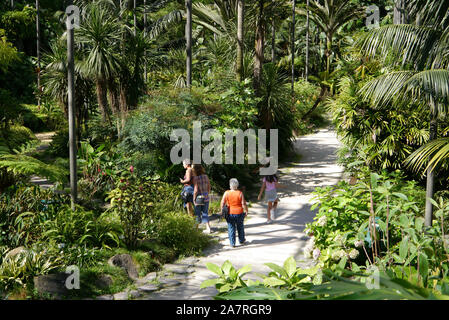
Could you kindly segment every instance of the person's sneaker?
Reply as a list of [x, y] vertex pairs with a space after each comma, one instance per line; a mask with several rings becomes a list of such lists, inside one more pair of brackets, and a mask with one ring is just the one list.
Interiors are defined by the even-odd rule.
[[267, 218], [266, 224], [271, 224], [272, 222], [271, 218], [269, 221]]
[[240, 243], [241, 246], [246, 245], [250, 243], [248, 240], [246, 240]]

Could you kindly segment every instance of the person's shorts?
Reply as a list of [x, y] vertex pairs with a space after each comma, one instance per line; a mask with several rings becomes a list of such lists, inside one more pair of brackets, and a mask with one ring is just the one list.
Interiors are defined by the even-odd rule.
[[277, 192], [276, 189], [272, 189], [274, 190], [265, 191], [265, 200], [268, 202], [273, 202], [277, 200], [278, 200]]
[[194, 188], [191, 186], [184, 186], [182, 193], [184, 193], [183, 200], [184, 204], [189, 203], [193, 203], [193, 198]]

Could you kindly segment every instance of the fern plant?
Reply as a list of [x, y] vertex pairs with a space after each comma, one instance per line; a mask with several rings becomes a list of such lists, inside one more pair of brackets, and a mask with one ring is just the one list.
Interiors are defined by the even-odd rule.
[[25, 155], [21, 154], [4, 154], [0, 156], [0, 168], [7, 168], [7, 170], [17, 175], [21, 174], [22, 175], [30, 176], [35, 175], [46, 178], [54, 182], [59, 182], [64, 183], [68, 181], [68, 172], [64, 169], [57, 166], [47, 164], [41, 161], [30, 156]]

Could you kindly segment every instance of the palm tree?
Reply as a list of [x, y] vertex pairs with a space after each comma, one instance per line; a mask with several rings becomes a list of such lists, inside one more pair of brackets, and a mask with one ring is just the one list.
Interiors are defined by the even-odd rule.
[[429, 120], [429, 144], [416, 152], [409, 157], [408, 162], [419, 168], [425, 161], [425, 157], [429, 156], [439, 147], [443, 147], [428, 164], [427, 169], [427, 185], [425, 221], [426, 226], [431, 226], [432, 220], [433, 207], [430, 200], [434, 194], [434, 176], [433, 169], [438, 159], [441, 159], [445, 150], [441, 140], [433, 140], [438, 136], [437, 127], [438, 115], [445, 113], [449, 102], [449, 48], [448, 44], [449, 34], [449, 2], [412, 0], [407, 9], [422, 25], [415, 24], [386, 26], [370, 31], [363, 43], [363, 51], [371, 56], [389, 57], [390, 64], [394, 67], [399, 67], [403, 70], [390, 72], [371, 81], [362, 90], [366, 98], [370, 100], [373, 105], [379, 107], [386, 107], [390, 104], [394, 104], [408, 108], [412, 105], [424, 105], [429, 108], [431, 116]]
[[355, 19], [362, 16], [364, 9], [350, 0], [324, 0], [323, 4], [318, 0], [310, 0], [308, 7], [308, 9], [302, 6], [296, 10], [297, 13], [304, 16], [309, 16], [309, 19], [313, 21], [326, 36], [326, 48], [325, 52], [326, 60], [326, 70], [329, 74], [331, 71], [331, 60], [334, 53], [333, 48], [333, 44], [334, 36], [338, 29]]
[[97, 98], [100, 111], [104, 121], [108, 120], [110, 123], [109, 113], [109, 109], [106, 96], [108, 80], [116, 75], [120, 67], [119, 63], [117, 46], [120, 42], [121, 29], [117, 17], [113, 16], [106, 6], [99, 1], [86, 5], [83, 14], [83, 22], [77, 32], [77, 38], [83, 49], [86, 55], [83, 65], [85, 72], [95, 80], [96, 84]]

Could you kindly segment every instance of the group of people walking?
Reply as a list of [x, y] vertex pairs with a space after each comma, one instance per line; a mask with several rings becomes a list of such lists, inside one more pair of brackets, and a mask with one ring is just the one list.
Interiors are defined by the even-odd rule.
[[[211, 233], [208, 211], [209, 207], [211, 186], [209, 179], [205, 172], [204, 168], [199, 164], [191, 164], [190, 159], [183, 160], [183, 165], [186, 170], [184, 178], [179, 181], [184, 184], [182, 195], [184, 206], [187, 210], [188, 214], [196, 218], [197, 226], [202, 223], [206, 224], [206, 233]], [[226, 219], [228, 226], [228, 234], [231, 248], [236, 246], [236, 235], [238, 235], [239, 244], [243, 245], [247, 242], [245, 237], [244, 220], [248, 213], [248, 207], [243, 193], [239, 188], [239, 183], [237, 179], [233, 178], [229, 180], [229, 189], [223, 195], [220, 206], [222, 212], [227, 211]], [[280, 186], [276, 175], [270, 175], [263, 178], [261, 188], [257, 199], [260, 200], [265, 190], [265, 199], [267, 202], [267, 219], [266, 223], [272, 223], [276, 216], [276, 211], [279, 200], [277, 190]]]

